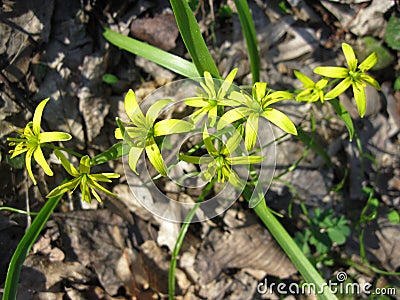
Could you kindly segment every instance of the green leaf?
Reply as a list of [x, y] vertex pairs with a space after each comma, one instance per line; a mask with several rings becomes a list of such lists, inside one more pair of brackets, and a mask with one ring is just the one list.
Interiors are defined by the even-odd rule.
[[260, 81], [260, 58], [259, 56], [257, 39], [254, 24], [247, 1], [245, 0], [234, 0], [235, 6], [236, 6], [244, 37], [247, 45], [250, 63], [252, 75], [252, 79], [253, 83]]
[[148, 44], [129, 37], [123, 35], [112, 30], [106, 27], [103, 35], [108, 41], [118, 47], [136, 55], [138, 55], [158, 64], [176, 73], [188, 78], [199, 77], [199, 73], [198, 73], [194, 64], [182, 58], [155, 47]]
[[[394, 58], [390, 52], [382, 45], [381, 41], [378, 40], [371, 36], [367, 36], [363, 38], [362, 39], [363, 43], [365, 47], [363, 50], [359, 51], [360, 55], [360, 57], [367, 57], [370, 53], [375, 52], [377, 56], [378, 59], [376, 65], [375, 63], [371, 70], [377, 70], [385, 68], [391, 65], [394, 60]], [[360, 65], [360, 70], [362, 66]]]
[[342, 228], [341, 228], [332, 227], [327, 229], [327, 233], [331, 241], [336, 243], [336, 244], [340, 245], [344, 244], [346, 240], [346, 236], [342, 230]]
[[103, 83], [104, 82], [111, 85], [118, 83], [119, 80], [118, 77], [112, 74], [107, 73], [102, 76]]
[[400, 222], [400, 218], [399, 214], [396, 210], [392, 210], [388, 212], [387, 216], [389, 220], [392, 224], [398, 224]]
[[186, 0], [170, 0], [170, 1], [176, 20], [181, 36], [199, 74], [203, 75], [206, 70], [215, 78], [220, 78], [219, 72], [214, 62], [202, 36], [196, 19], [188, 3]]
[[8, 164], [12, 167], [16, 169], [23, 169], [25, 166], [25, 154], [11, 158], [12, 155], [11, 154], [7, 154], [6, 156], [6, 160]]
[[349, 137], [350, 141], [352, 140], [355, 132], [353, 123], [350, 115], [346, 109], [344, 107], [339, 101], [338, 99], [333, 99], [330, 101], [328, 101], [332, 104], [333, 108], [338, 116], [343, 120], [347, 129], [349, 133]]
[[394, 83], [394, 90], [399, 91], [400, 89], [400, 77], [397, 77]]
[[385, 39], [385, 40], [390, 47], [395, 50], [400, 50], [400, 18], [399, 18], [394, 15], [393, 14], [390, 18], [386, 28]]
[[96, 165], [108, 162], [109, 161], [114, 160], [123, 156], [127, 155], [128, 152], [130, 147], [125, 143], [120, 142], [115, 144], [108, 149], [92, 158], [91, 161], [91, 166]]
[[17, 295], [19, 278], [22, 265], [36, 239], [59, 202], [62, 196], [63, 195], [58, 195], [60, 196], [50, 198], [43, 207], [35, 218], [31, 225], [22, 238], [17, 247], [12, 257], [11, 261], [9, 265], [5, 284], [3, 294], [3, 299], [16, 299]]

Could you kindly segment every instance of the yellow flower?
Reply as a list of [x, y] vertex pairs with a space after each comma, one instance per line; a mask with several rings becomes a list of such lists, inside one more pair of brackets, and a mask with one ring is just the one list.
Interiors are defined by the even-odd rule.
[[200, 157], [181, 154], [179, 156], [180, 159], [187, 162], [197, 164], [207, 164], [207, 167], [202, 175], [205, 180], [210, 181], [217, 175], [217, 182], [225, 182], [226, 179], [233, 187], [242, 188], [245, 183], [236, 173], [231, 167], [235, 165], [247, 165], [261, 162], [265, 158], [262, 156], [241, 156], [243, 155], [234, 156], [234, 155], [238, 148], [242, 139], [241, 134], [242, 128], [239, 127], [228, 139], [225, 144], [217, 143], [217, 148], [214, 144], [208, 132], [206, 125], [204, 123], [203, 136], [203, 140], [207, 151], [209, 155]]
[[291, 120], [282, 112], [269, 106], [279, 101], [293, 99], [293, 94], [283, 91], [278, 91], [270, 93], [267, 90], [267, 84], [264, 82], [258, 82], [253, 85], [252, 93], [252, 97], [242, 92], [233, 91], [229, 97], [229, 105], [234, 106], [240, 106], [226, 112], [221, 118], [217, 127], [219, 131], [228, 124], [230, 124], [242, 118], [246, 118], [245, 141], [246, 150], [249, 151], [255, 146], [258, 129], [259, 118], [263, 117], [283, 130], [293, 135], [297, 135], [297, 131], [295, 126]]
[[35, 160], [43, 169], [47, 175], [52, 176], [53, 173], [45, 159], [42, 151], [41, 146], [47, 143], [59, 141], [67, 141], [72, 138], [70, 134], [63, 132], [40, 132], [42, 114], [45, 106], [49, 99], [49, 97], [39, 103], [34, 113], [33, 121], [29, 122], [23, 130], [17, 130], [20, 138], [7, 138], [10, 146], [15, 146], [15, 148], [9, 151], [12, 153], [11, 159], [26, 152], [25, 162], [28, 173], [34, 184], [37, 184], [32, 172], [31, 163], [32, 155]]
[[189, 106], [199, 108], [190, 117], [196, 124], [202, 117], [208, 113], [208, 118], [210, 126], [214, 126], [217, 119], [218, 113], [218, 108], [220, 107], [229, 105], [230, 104], [225, 102], [227, 93], [231, 86], [238, 69], [236, 68], [231, 71], [225, 79], [218, 90], [216, 91], [214, 80], [209, 72], [204, 72], [205, 83], [201, 82], [199, 83], [203, 89], [202, 93], [198, 96], [185, 99], [185, 104]]
[[298, 101], [315, 102], [319, 100], [323, 103], [325, 98], [323, 89], [325, 88], [328, 82], [328, 80], [326, 79], [322, 79], [315, 83], [313, 80], [304, 74], [300, 72], [295, 70], [294, 73], [297, 78], [303, 83], [304, 90], [299, 93], [296, 97], [297, 102]]
[[349, 68], [339, 67], [318, 67], [313, 71], [316, 73], [326, 77], [343, 79], [338, 85], [325, 95], [325, 99], [327, 100], [335, 98], [347, 90], [351, 85], [352, 87], [354, 96], [360, 116], [363, 117], [366, 110], [366, 97], [364, 87], [368, 84], [374, 87], [378, 90], [380, 90], [379, 83], [373, 78], [365, 73], [367, 71], [373, 67], [377, 62], [378, 58], [376, 53], [374, 52], [370, 55], [360, 64], [359, 64], [354, 52], [350, 45], [342, 42], [342, 49]]
[[174, 119], [163, 120], [155, 122], [161, 110], [174, 101], [167, 99], [159, 100], [150, 106], [145, 117], [141, 110], [136, 99], [135, 93], [130, 89], [125, 98], [124, 104], [126, 112], [131, 120], [126, 128], [118, 119], [117, 121], [119, 128], [116, 129], [115, 134], [116, 139], [125, 139], [130, 147], [128, 158], [129, 166], [137, 174], [136, 168], [137, 162], [144, 149], [150, 162], [161, 175], [166, 176], [167, 172], [165, 164], [158, 146], [155, 140], [155, 137], [168, 135], [176, 133], [181, 133], [188, 132], [194, 129], [194, 124], [182, 120]]
[[50, 192], [46, 197], [49, 198], [61, 195], [69, 191], [73, 192], [79, 185], [82, 195], [82, 200], [90, 203], [92, 199], [91, 194], [95, 197], [97, 201], [102, 202], [100, 197], [96, 191], [99, 190], [109, 195], [116, 197], [116, 195], [111, 192], [100, 185], [97, 181], [104, 182], [111, 182], [111, 179], [118, 178], [120, 177], [120, 174], [114, 173], [108, 173], [90, 174], [90, 160], [89, 156], [85, 155], [80, 159], [79, 170], [77, 170], [59, 150], [55, 150], [55, 153], [64, 168], [74, 179], [71, 180], [57, 187]]

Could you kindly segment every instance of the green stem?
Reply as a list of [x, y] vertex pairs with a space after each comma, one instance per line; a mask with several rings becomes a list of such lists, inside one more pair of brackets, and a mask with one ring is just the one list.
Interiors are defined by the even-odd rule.
[[278, 243], [303, 277], [306, 282], [313, 283], [315, 284], [315, 291], [318, 295], [319, 299], [327, 300], [334, 299], [338, 298], [331, 292], [329, 287], [319, 273], [309, 261], [295, 242], [289, 234], [276, 218], [271, 211], [266, 205], [264, 197], [262, 198], [254, 208], [255, 212], [260, 218]]
[[168, 280], [169, 300], [174, 300], [175, 294], [175, 272], [177, 263], [177, 259], [179, 254], [185, 237], [192, 220], [195, 215], [196, 211], [208, 193], [214, 185], [215, 180], [211, 180], [199, 196], [198, 200], [189, 212], [185, 219], [183, 224], [180, 230], [175, 246], [172, 253]]
[[51, 149], [56, 150], [64, 151], [70, 154], [79, 158], [83, 158], [81, 157], [85, 156], [79, 153], [64, 147], [55, 146], [51, 144], [43, 143], [45, 144], [40, 144], [43, 146]]
[[39, 214], [35, 212], [29, 212], [22, 210], [11, 207], [0, 207], [0, 211], [4, 210], [6, 211], [10, 211], [22, 214], [24, 214], [32, 216]]
[[[3, 295], [3, 300], [15, 300], [17, 296], [18, 288], [18, 283], [22, 266], [33, 244], [37, 238], [52, 213], [58, 204], [63, 195], [62, 193], [61, 195], [48, 199], [46, 203], [35, 218], [31, 225], [22, 238], [17, 247], [11, 259], [8, 269]], [[65, 179], [64, 181], [61, 183], [65, 183]]]

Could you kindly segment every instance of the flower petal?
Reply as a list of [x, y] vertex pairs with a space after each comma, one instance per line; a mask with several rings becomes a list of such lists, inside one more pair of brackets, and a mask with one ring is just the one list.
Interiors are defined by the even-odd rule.
[[240, 144], [242, 140], [241, 128], [238, 128], [238, 129], [234, 131], [233, 135], [229, 138], [223, 148], [223, 152], [222, 150], [221, 153], [227, 156], [232, 156]]
[[64, 132], [44, 132], [39, 134], [39, 143], [45, 143], [59, 141], [67, 141], [71, 139], [73, 137], [69, 134]]
[[154, 167], [162, 176], [167, 176], [167, 169], [159, 149], [154, 139], [155, 138], [150, 138], [146, 143], [145, 151], [146, 151], [147, 156]]
[[228, 91], [231, 86], [235, 76], [238, 70], [238, 68], [235, 68], [229, 73], [223, 82], [218, 92], [217, 99], [221, 99], [225, 97]]
[[264, 109], [268, 106], [277, 102], [285, 100], [289, 100], [294, 99], [294, 97], [291, 93], [283, 91], [277, 91], [267, 95], [263, 100], [263, 104], [262, 105]]
[[246, 107], [240, 107], [238, 108], [232, 109], [226, 112], [220, 119], [217, 126], [217, 130], [221, 130], [222, 129], [227, 125], [232, 123], [242, 118], [246, 117], [249, 113], [249, 109]]
[[34, 113], [33, 120], [33, 126], [32, 124], [34, 134], [37, 135], [40, 133], [41, 121], [43, 111], [45, 106], [50, 99], [51, 98], [47, 98], [43, 100], [42, 100], [36, 108]]
[[303, 87], [306, 88], [313, 88], [315, 84], [313, 80], [311, 78], [304, 74], [296, 70], [294, 70], [294, 75], [303, 83]]
[[218, 153], [218, 152], [213, 143], [207, 129], [206, 125], [204, 125], [203, 132], [203, 141], [209, 154], [212, 156], [216, 156]]
[[229, 183], [236, 188], [241, 189], [244, 187], [245, 183], [244, 181], [240, 179], [236, 173], [232, 170], [231, 171], [228, 180]]
[[381, 89], [379, 84], [374, 78], [370, 76], [365, 74], [361, 74], [359, 78], [362, 81], [366, 83], [367, 83], [372, 86], [376, 89], [379, 90]]
[[230, 165], [246, 165], [258, 163], [264, 160], [266, 158], [263, 156], [236, 156], [238, 157], [234, 157], [226, 158]]
[[60, 150], [55, 150], [54, 152], [55, 154], [61, 162], [61, 163], [64, 168], [68, 173], [69, 174], [74, 177], [78, 177], [80, 175], [78, 171], [76, 169], [68, 160], [62, 153]]
[[25, 161], [26, 167], [28, 174], [32, 180], [35, 186], [37, 183], [33, 175], [32, 169], [31, 166], [32, 155], [33, 155], [35, 148], [29, 148], [26, 154]]
[[364, 72], [372, 68], [378, 61], [378, 57], [376, 53], [374, 52], [373, 51], [358, 67], [358, 69]]
[[136, 169], [137, 163], [143, 151], [143, 148], [135, 147], [131, 147], [129, 153], [128, 160], [129, 166], [133, 172], [134, 171], [137, 175], [138, 173]]
[[215, 125], [217, 118], [218, 110], [218, 106], [216, 105], [217, 106], [213, 106], [210, 110], [209, 108], [208, 114], [208, 118], [210, 126], [213, 127]]
[[343, 43], [342, 44], [342, 49], [346, 60], [350, 70], [353, 71], [355, 71], [357, 67], [358, 61], [352, 48], [349, 44]]
[[58, 196], [65, 193], [70, 190], [73, 191], [79, 185], [81, 178], [77, 177], [79, 178], [75, 178], [55, 188], [46, 195], [47, 198]]
[[216, 94], [215, 89], [214, 80], [209, 72], [205, 71], [204, 73], [205, 85], [206, 86], [202, 85], [205, 89], [209, 97], [214, 98], [216, 98]]
[[161, 136], [180, 133], [184, 133], [192, 131], [194, 128], [194, 124], [183, 120], [173, 119], [168, 119], [166, 120], [162, 120], [158, 122], [154, 125], [154, 136]]
[[324, 67], [318, 67], [314, 69], [314, 73], [330, 78], [346, 78], [348, 75], [349, 70], [347, 68], [339, 67], [334, 67], [326, 66]]
[[133, 122], [139, 118], [140, 119], [144, 119], [144, 116], [141, 110], [137, 101], [136, 96], [133, 90], [130, 89], [126, 95], [125, 98], [124, 102], [125, 110], [128, 116]]
[[28, 149], [28, 148], [25, 142], [21, 142], [16, 145], [14, 150], [10, 150], [12, 151], [12, 154], [10, 158], [12, 159], [17, 156], [29, 150]]
[[265, 82], [256, 82], [253, 86], [252, 91], [252, 95], [253, 99], [260, 103], [264, 96], [265, 96], [267, 87], [267, 83]]
[[170, 99], [161, 99], [152, 104], [149, 108], [146, 114], [146, 118], [150, 124], [154, 124], [154, 123], [159, 116], [161, 111], [169, 104], [174, 101]]
[[347, 78], [342, 81], [330, 91], [325, 95], [325, 100], [327, 100], [335, 98], [346, 91], [350, 86], [351, 84], [351, 79], [349, 78]]
[[207, 106], [210, 103], [203, 97], [193, 97], [189, 98], [186, 98], [184, 101], [186, 105], [193, 107], [198, 107], [198, 108]]
[[81, 196], [83, 201], [90, 203], [91, 201], [91, 197], [89, 188], [87, 183], [88, 179], [86, 175], [82, 176], [80, 183]]
[[35, 161], [41, 166], [44, 171], [48, 176], [52, 176], [54, 175], [47, 162], [40, 147], [41, 146], [37, 146], [33, 154]]
[[366, 97], [364, 88], [363, 84], [356, 82], [352, 84], [354, 96], [356, 102], [357, 108], [361, 117], [362, 117], [365, 115], [366, 109]]
[[91, 175], [89, 175], [89, 184], [98, 190], [99, 190], [107, 194], [112, 196], [117, 197], [117, 195], [108, 190], [91, 178]]
[[246, 122], [245, 143], [246, 150], [249, 151], [253, 149], [256, 143], [257, 136], [258, 130], [258, 123], [259, 114], [255, 113], [251, 113], [253, 114], [250, 114]]
[[329, 81], [328, 80], [324, 78], [324, 79], [319, 80], [315, 85], [315, 88], [320, 90], [324, 88], [325, 88], [325, 87], [328, 83]]
[[92, 194], [96, 199], [99, 203], [102, 203], [102, 201], [100, 197], [96, 191], [95, 188], [91, 187], [90, 186], [90, 190]]
[[271, 108], [268, 109], [261, 115], [265, 118], [286, 132], [295, 135], [297, 135], [297, 130], [295, 126], [291, 120], [285, 114], [278, 110]]
[[80, 159], [79, 168], [79, 173], [82, 174], [89, 174], [90, 172], [90, 158], [87, 154]]
[[229, 99], [234, 101], [235, 102], [239, 104], [243, 104], [247, 106], [251, 105], [254, 100], [246, 94], [245, 95], [242, 91], [240, 92], [234, 91], [229, 95]]

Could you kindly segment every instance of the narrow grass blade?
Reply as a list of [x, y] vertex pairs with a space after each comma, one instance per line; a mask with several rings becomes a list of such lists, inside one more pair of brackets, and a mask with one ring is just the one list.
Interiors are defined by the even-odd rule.
[[123, 35], [108, 28], [105, 28], [103, 35], [109, 42], [118, 47], [136, 55], [143, 57], [185, 77], [191, 78], [195, 77], [199, 77], [199, 73], [197, 72], [194, 64], [182, 58], [155, 47], [148, 44], [129, 37]]
[[333, 99], [329, 101], [332, 105], [336, 113], [344, 122], [347, 129], [349, 133], [349, 138], [351, 142], [353, 138], [355, 131], [353, 123], [350, 115], [346, 109], [344, 107], [339, 101], [338, 99]]
[[199, 26], [195, 17], [189, 5], [187, 0], [170, 0], [171, 5], [174, 13], [179, 30], [186, 47], [197, 69], [202, 77], [205, 71], [207, 71], [215, 78], [220, 78], [219, 72], [214, 62], [203, 38], [201, 34]]
[[247, 1], [245, 0], [234, 0], [235, 6], [236, 6], [244, 37], [246, 41], [250, 63], [253, 83], [260, 81], [260, 59], [259, 55], [257, 39], [254, 24]]
[[[271, 211], [266, 205], [264, 197], [263, 199], [257, 199], [258, 204], [254, 208], [256, 213], [266, 226], [270, 232], [303, 277], [306, 282], [315, 284], [315, 291], [318, 292], [318, 298], [324, 300], [337, 300], [337, 298], [330, 290], [328, 285], [306, 257], [293, 239]], [[246, 187], [243, 194], [247, 201], [255, 201], [250, 199], [253, 192]]]
[[8, 269], [4, 291], [3, 296], [3, 300], [12, 300], [16, 299], [19, 279], [22, 265], [28, 254], [33, 244], [50, 216], [61, 199], [62, 195], [58, 195], [60, 196], [53, 197], [48, 200], [39, 213], [35, 218], [28, 230], [22, 238], [17, 247], [13, 255]]

